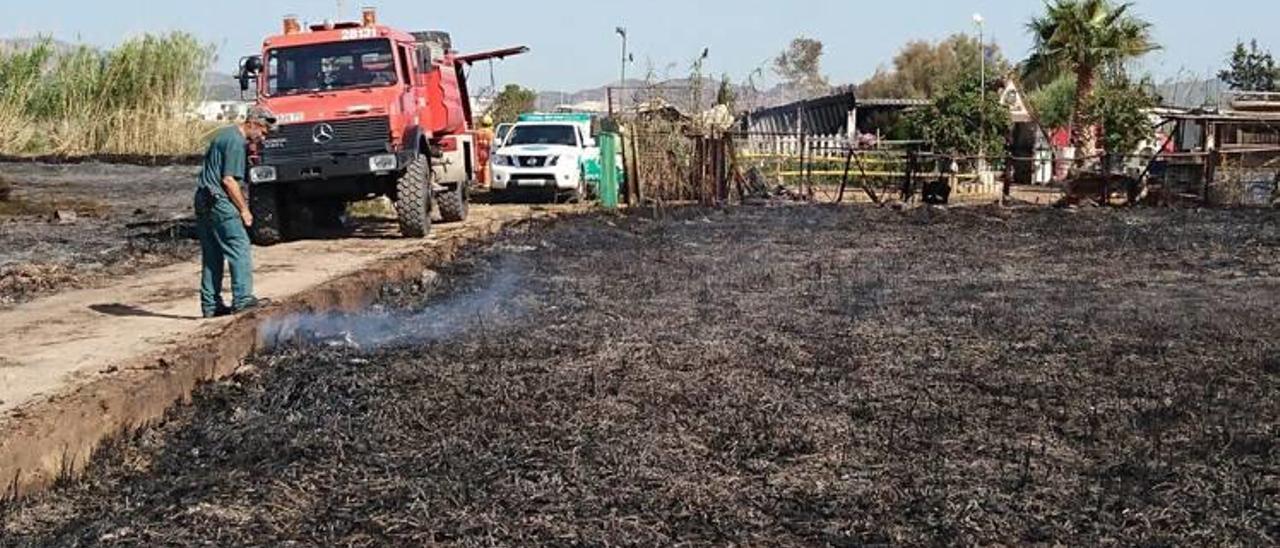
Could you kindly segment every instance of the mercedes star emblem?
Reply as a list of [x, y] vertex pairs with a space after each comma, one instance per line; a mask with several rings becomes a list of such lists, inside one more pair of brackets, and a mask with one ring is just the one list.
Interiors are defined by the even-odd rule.
[[333, 140], [335, 136], [335, 130], [330, 124], [322, 123], [315, 126], [313, 130], [313, 141], [318, 144], [324, 145]]

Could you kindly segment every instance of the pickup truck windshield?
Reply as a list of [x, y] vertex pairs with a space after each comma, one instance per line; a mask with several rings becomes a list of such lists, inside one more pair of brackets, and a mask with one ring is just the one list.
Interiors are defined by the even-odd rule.
[[277, 96], [301, 93], [394, 85], [397, 81], [396, 68], [390, 41], [383, 39], [371, 39], [272, 49], [268, 53], [267, 71], [268, 95]]
[[509, 138], [505, 141], [505, 145], [555, 145], [578, 146], [575, 127], [571, 125], [516, 125], [511, 131]]

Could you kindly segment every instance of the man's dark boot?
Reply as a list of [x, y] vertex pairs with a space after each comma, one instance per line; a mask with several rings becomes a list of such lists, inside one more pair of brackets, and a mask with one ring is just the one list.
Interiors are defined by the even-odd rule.
[[264, 308], [274, 303], [269, 299], [261, 299], [255, 297], [248, 301], [235, 307], [232, 313], [234, 314], [238, 314]]

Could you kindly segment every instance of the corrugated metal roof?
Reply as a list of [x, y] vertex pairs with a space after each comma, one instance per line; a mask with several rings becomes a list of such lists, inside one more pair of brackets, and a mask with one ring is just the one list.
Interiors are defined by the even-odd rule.
[[808, 134], [842, 134], [848, 132], [849, 114], [856, 108], [907, 108], [931, 105], [930, 100], [910, 99], [876, 98], [864, 100], [857, 98], [853, 89], [850, 87], [833, 94], [773, 107], [759, 109], [748, 114], [743, 118], [744, 126], [752, 131], [789, 132], [802, 128]]

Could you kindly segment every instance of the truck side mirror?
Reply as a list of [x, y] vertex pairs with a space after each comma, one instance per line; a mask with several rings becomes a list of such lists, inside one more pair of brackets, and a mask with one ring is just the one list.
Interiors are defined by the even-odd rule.
[[584, 140], [584, 147], [589, 148], [593, 148], [597, 146], [597, 141], [593, 138], [589, 137]]
[[240, 61], [238, 76], [241, 92], [247, 92], [250, 88], [250, 82], [257, 79], [262, 69], [262, 61], [261, 56], [255, 55], [242, 58]]

